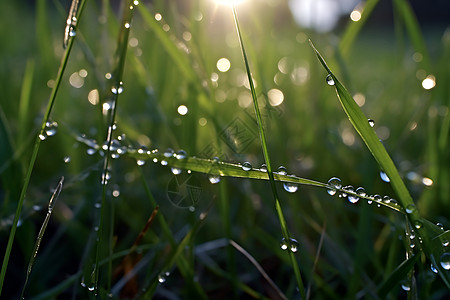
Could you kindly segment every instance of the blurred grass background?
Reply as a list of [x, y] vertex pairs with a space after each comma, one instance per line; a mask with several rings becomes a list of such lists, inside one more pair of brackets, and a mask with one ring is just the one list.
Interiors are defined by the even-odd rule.
[[[311, 38], [362, 105], [363, 111], [375, 121], [375, 129], [399, 168], [423, 216], [448, 228], [450, 162], [448, 152], [449, 115], [450, 33], [444, 3], [440, 1], [429, 9], [436, 19], [428, 19], [425, 8], [413, 4], [422, 31], [413, 33], [423, 37], [428, 53], [419, 53], [402, 18], [402, 11], [394, 10], [386, 0], [379, 2], [346, 54], [339, 53], [340, 40], [352, 27], [347, 13], [331, 32], [321, 32], [296, 25], [286, 1], [249, 0], [237, 9], [263, 112], [273, 166], [285, 165], [289, 173], [324, 182], [335, 175], [345, 183], [363, 187], [370, 193], [395, 196], [388, 184], [380, 180], [379, 169], [346, 118], [332, 90], [325, 84], [325, 75], [307, 41]], [[245, 86], [245, 71], [230, 9], [209, 0], [196, 1], [141, 1], [134, 17], [124, 75], [124, 90], [118, 103], [117, 135], [126, 134], [125, 143], [136, 147], [185, 149], [190, 155], [209, 158], [216, 156], [231, 163], [248, 161], [257, 168], [263, 161], [249, 90]], [[99, 217], [94, 205], [101, 197], [101, 156], [87, 154], [87, 146], [77, 142], [75, 137], [84, 135], [102, 144], [105, 134], [102, 106], [111, 87], [104, 75], [112, 71], [121, 7], [119, 1], [88, 1], [77, 32], [77, 38], [52, 116], [58, 124], [58, 133], [42, 143], [25, 204], [5, 282], [4, 295], [18, 296], [26, 268], [52, 189], [64, 174], [66, 181], [34, 267], [26, 295], [36, 296], [58, 285], [81, 269], [87, 274], [92, 262], [90, 243]], [[208, 297], [246, 298], [236, 285], [212, 274], [219, 269], [270, 298], [275, 296], [252, 264], [233, 248], [221, 247], [221, 238], [231, 238], [248, 251], [289, 298], [296, 297], [294, 277], [286, 256], [279, 247], [281, 236], [278, 222], [267, 182], [225, 178], [217, 185], [211, 185], [205, 175], [195, 174], [183, 176], [201, 193], [192, 213], [184, 203], [177, 206], [170, 201], [170, 192], [178, 187], [169, 168], [148, 162], [140, 170], [134, 159], [125, 156], [113, 161], [109, 192], [118, 191], [110, 200], [113, 204], [114, 252], [129, 249], [154, 208], [148, 198], [142, 180], [147, 183], [177, 242], [191, 229], [199, 215], [208, 210], [208, 216], [190, 243], [191, 251], [183, 254]], [[281, 200], [291, 233], [300, 243], [298, 257], [303, 277], [314, 299], [362, 298], [371, 295], [392, 270], [404, 260], [404, 221], [402, 215], [361, 202], [355, 206], [315, 188], [301, 187], [296, 194], [281, 193]], [[62, 40], [69, 1], [4, 1], [0, 4], [1, 148], [0, 225], [1, 249], [3, 253], [25, 170], [63, 50]], [[152, 248], [143, 252], [150, 261], [138, 275], [139, 289], [146, 286], [145, 280], [161, 272], [161, 260], [170, 255], [160, 223], [154, 222], [142, 243]], [[429, 270], [429, 261], [417, 266], [420, 298], [440, 299], [449, 293], [438, 277]], [[195, 292], [177, 268], [173, 268], [165, 283], [157, 287], [155, 296], [162, 298], [184, 298]], [[60, 297], [84, 298], [89, 292], [81, 286], [79, 277], [71, 288], [65, 289]], [[281, 105], [271, 107], [268, 97], [270, 89], [280, 90], [285, 97]], [[422, 82], [430, 73], [436, 77], [436, 86], [428, 91], [422, 87]], [[227, 58], [232, 66], [227, 72], [220, 72], [215, 65], [220, 58]], [[393, 298], [407, 298], [399, 285], [389, 296]], [[187, 115], [180, 115], [177, 110], [181, 104], [188, 108]], [[230, 130], [236, 130], [237, 144], [229, 139]], [[313, 270], [313, 263], [319, 250], [319, 261]]]

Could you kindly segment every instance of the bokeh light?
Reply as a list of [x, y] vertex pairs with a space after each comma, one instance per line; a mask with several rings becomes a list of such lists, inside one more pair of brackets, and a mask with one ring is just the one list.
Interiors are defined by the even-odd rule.
[[186, 115], [188, 113], [188, 109], [187, 106], [183, 105], [180, 105], [177, 110], [177, 112], [181, 115]]
[[231, 65], [230, 61], [226, 58], [220, 58], [217, 62], [216, 67], [217, 65], [217, 69], [221, 72], [226, 72], [230, 69]]

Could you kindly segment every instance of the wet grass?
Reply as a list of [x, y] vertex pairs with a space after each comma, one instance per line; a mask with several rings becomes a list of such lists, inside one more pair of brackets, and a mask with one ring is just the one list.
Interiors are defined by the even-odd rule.
[[[294, 298], [304, 295], [311, 298], [442, 298], [449, 294], [448, 271], [445, 264], [449, 232], [439, 228], [448, 228], [449, 189], [448, 136], [450, 118], [448, 113], [449, 89], [444, 83], [448, 78], [449, 36], [442, 28], [421, 28], [406, 0], [393, 1], [396, 35], [370, 27], [370, 15], [379, 2], [369, 0], [361, 23], [346, 24], [335, 32], [342, 40], [336, 45], [331, 36], [296, 28], [283, 4], [271, 10], [266, 2], [251, 6], [244, 4], [237, 7], [241, 32], [238, 39], [231, 8], [216, 5], [210, 1], [141, 3], [130, 10], [133, 1], [111, 6], [107, 1], [87, 2], [77, 23], [76, 35], [63, 50], [64, 33], [69, 5], [38, 0], [35, 10], [25, 10], [12, 3], [1, 3], [2, 21], [24, 32], [36, 27], [36, 39], [21, 39], [2, 29], [0, 39], [11, 41], [0, 48], [0, 54], [7, 59], [0, 70], [2, 89], [0, 135], [1, 205], [2, 297], [18, 297], [23, 287], [26, 298], [44, 299], [60, 297], [167, 298]], [[65, 180], [51, 219], [47, 216], [48, 197], [63, 175]], [[429, 74], [435, 76], [437, 85], [428, 91], [420, 85]], [[222, 73], [216, 64], [223, 56], [231, 62], [231, 69]], [[279, 94], [276, 89], [285, 95], [282, 105], [271, 105]], [[311, 38], [321, 55], [318, 61], [307, 39]], [[390, 177], [390, 184], [379, 178], [381, 168]], [[282, 243], [283, 239], [295, 238], [299, 245]], [[327, 85], [326, 76], [334, 80], [334, 88]], [[439, 269], [437, 275], [429, 269], [431, 263]], [[20, 20], [4, 12], [15, 11]], [[38, 232], [44, 221], [46, 234]], [[370, 127], [366, 119], [374, 119], [374, 127]], [[341, 180], [327, 182], [334, 175]], [[183, 104], [189, 111], [181, 115]]]

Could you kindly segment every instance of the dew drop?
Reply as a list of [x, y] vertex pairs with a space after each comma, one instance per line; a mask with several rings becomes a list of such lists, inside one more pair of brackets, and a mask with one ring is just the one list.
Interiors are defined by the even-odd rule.
[[367, 196], [367, 194], [364, 188], [363, 187], [359, 187], [356, 189], [356, 193], [361, 197], [363, 197]]
[[145, 164], [145, 160], [137, 160], [136, 162], [138, 166], [143, 166]]
[[252, 170], [252, 165], [248, 162], [244, 162], [242, 165], [242, 169], [245, 171], [249, 171]]
[[389, 196], [385, 195], [383, 198], [383, 202], [388, 204], [391, 203], [391, 199], [392, 200]]
[[422, 228], [423, 224], [422, 223], [420, 220], [416, 220], [415, 222], [414, 220], [414, 226], [417, 230], [418, 229]]
[[436, 223], [436, 226], [440, 228], [442, 230], [444, 230], [444, 227], [442, 223]]
[[266, 164], [262, 164], [260, 167], [260, 170], [263, 172], [267, 172], [267, 168]]
[[161, 165], [165, 166], [169, 164], [168, 163], [166, 160], [161, 160]]
[[286, 239], [287, 238], [283, 238], [280, 243], [280, 248], [283, 250], [288, 250], [294, 253], [298, 252], [299, 246], [299, 245], [298, 241], [292, 238]]
[[165, 275], [166, 274], [159, 274], [158, 277], [158, 282], [161, 284], [165, 283], [167, 279]]
[[39, 139], [42, 141], [46, 140], [48, 136], [47, 136], [46, 132], [42, 132], [44, 133], [39, 134]]
[[101, 208], [101, 203], [97, 202], [94, 204], [94, 207], [98, 209]]
[[440, 258], [440, 263], [443, 269], [444, 268], [446, 270], [450, 270], [450, 253], [446, 252], [445, 254], [444, 252]]
[[173, 156], [174, 156], [174, 150], [170, 148], [169, 148], [162, 154], [166, 157], [169, 158]]
[[54, 122], [48, 121], [45, 126], [45, 132], [47, 136], [53, 136], [57, 133], [58, 123], [53, 121]]
[[289, 183], [285, 182], [284, 184], [283, 182], [283, 186], [286, 191], [290, 193], [295, 193], [298, 189], [298, 185], [293, 183]]
[[97, 149], [92, 148], [88, 148], [86, 151], [88, 155], [92, 155], [95, 154], [96, 150]]
[[219, 183], [221, 179], [219, 175], [209, 175], [208, 178], [210, 182], [210, 183], [214, 184]]
[[336, 177], [332, 177], [328, 182], [328, 184], [330, 188], [327, 190], [328, 194], [332, 195], [332, 196], [336, 194], [338, 189], [341, 189], [342, 185], [342, 183], [340, 179]]
[[124, 89], [123, 88], [123, 83], [124, 82], [120, 81], [118, 86], [113, 86], [111, 89], [112, 93], [115, 94], [120, 94], [122, 93]]
[[326, 81], [328, 85], [333, 86], [335, 85], [335, 82], [331, 74], [328, 74], [326, 78]]
[[183, 150], [179, 150], [175, 155], [175, 157], [179, 160], [186, 159], [187, 157], [187, 152]]
[[142, 146], [139, 147], [137, 151], [139, 154], [144, 154], [146, 153], [148, 149], [147, 147], [142, 145]]
[[405, 210], [407, 214], [411, 214], [416, 211], [416, 206], [414, 204], [411, 204], [407, 205], [407, 206]]
[[368, 122], [371, 127], [374, 127], [375, 125], [375, 121], [372, 119], [368, 119]]
[[95, 287], [94, 286], [90, 286], [89, 285], [88, 290], [92, 292], [93, 290], [94, 292]]
[[354, 204], [358, 202], [360, 198], [358, 196], [351, 194], [349, 194], [348, 197], [348, 201], [353, 204]]
[[380, 178], [385, 182], [389, 183], [390, 181], [390, 179], [384, 171], [380, 171]]
[[181, 174], [182, 170], [183, 169], [173, 167], [172, 166], [171, 171], [174, 175], [178, 175]]
[[289, 248], [291, 252], [295, 253], [297, 252], [299, 248], [299, 244], [298, 241], [292, 238], [290, 238]]
[[381, 196], [376, 194], [376, 195], [373, 196], [373, 200], [376, 202], [381, 202], [382, 200]]
[[280, 166], [279, 168], [278, 166], [277, 173], [280, 175], [287, 175], [287, 170], [284, 166]]
[[411, 286], [408, 284], [410, 283], [404, 282], [401, 286], [403, 290], [409, 292], [411, 290]]
[[67, 163], [69, 163], [71, 160], [70, 156], [65, 156], [64, 158], [64, 162]]
[[444, 240], [443, 239], [442, 244], [443, 247], [447, 247], [449, 244], [449, 240]]
[[283, 238], [280, 243], [280, 248], [283, 250], [287, 250], [289, 246], [288, 243], [288, 241], [284, 238]]
[[432, 264], [431, 263], [430, 269], [431, 267], [431, 271], [437, 274], [438, 272], [437, 268]]

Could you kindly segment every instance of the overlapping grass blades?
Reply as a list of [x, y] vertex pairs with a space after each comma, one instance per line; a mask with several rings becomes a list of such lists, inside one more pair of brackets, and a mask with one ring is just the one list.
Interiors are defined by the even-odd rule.
[[[245, 49], [235, 7], [233, 5], [232, 9], [240, 46], [250, 87], [254, 108], [256, 116], [264, 159], [267, 167], [267, 172], [271, 186], [272, 193], [275, 201], [275, 205], [283, 236], [286, 241], [291, 238], [289, 232], [285, 218], [281, 207], [275, 183], [274, 175], [272, 170], [270, 157], [266, 141], [265, 133], [261, 115], [258, 104], [257, 96], [249, 63]], [[288, 250], [292, 267], [293, 267], [298, 288], [302, 299], [305, 299], [306, 295], [303, 283], [295, 254], [291, 251]]]
[[[32, 173], [40, 147], [41, 137], [45, 131], [46, 125], [49, 119], [56, 100], [57, 93], [60, 86], [63, 75], [68, 62], [72, 47], [75, 39], [75, 34], [69, 38], [68, 43], [63, 55], [55, 81], [54, 87], [52, 89], [50, 96], [42, 122], [38, 136], [36, 138], [32, 154], [30, 159], [17, 207], [5, 252], [0, 275], [0, 296], [2, 291], [2, 290], [7, 268], [12, 247], [20, 215]], [[79, 20], [84, 8], [85, 0], [81, 0], [81, 1], [76, 18]], [[72, 29], [76, 32], [76, 23]]]
[[448, 271], [442, 268], [439, 260], [444, 251], [441, 240], [439, 237], [443, 233], [441, 228], [421, 217], [417, 208], [414, 203], [410, 194], [399, 174], [397, 169], [389, 155], [373, 129], [369, 124], [368, 119], [364, 114], [347, 90], [329, 68], [324, 59], [310, 40], [310, 43], [319, 61], [327, 72], [327, 81], [332, 82], [341, 105], [353, 126], [363, 140], [382, 170], [384, 170], [389, 178], [392, 186], [398, 197], [400, 203], [406, 213], [409, 221], [415, 229], [422, 241], [421, 245], [424, 252], [430, 260], [439, 271], [439, 274], [450, 289], [450, 275]]

